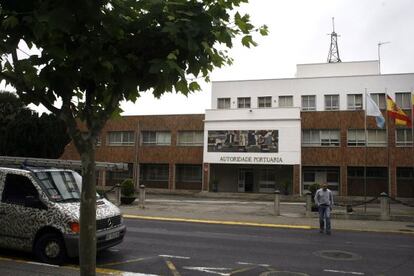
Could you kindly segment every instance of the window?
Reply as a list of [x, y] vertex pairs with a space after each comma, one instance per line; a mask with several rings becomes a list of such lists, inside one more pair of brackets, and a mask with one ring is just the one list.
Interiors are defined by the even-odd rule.
[[[379, 147], [388, 145], [387, 144], [386, 133], [386, 131], [382, 129], [368, 129], [367, 131], [367, 135], [368, 141], [367, 146], [374, 147], [379, 146]], [[365, 133], [363, 129], [349, 129], [348, 132], [347, 142], [348, 146], [365, 146]]]
[[369, 129], [368, 131], [367, 129], [368, 142], [368, 146], [387, 146], [386, 131], [382, 129]]
[[371, 97], [381, 110], [382, 109], [386, 109], [386, 105], [385, 94], [383, 93], [373, 93], [369, 95], [371, 96]]
[[217, 108], [220, 109], [230, 109], [230, 98], [218, 98], [217, 101]]
[[101, 146], [101, 136], [97, 136], [96, 139], [96, 146]]
[[364, 130], [358, 129], [349, 129], [348, 132], [347, 138], [347, 142], [348, 146], [365, 146], [365, 135]]
[[133, 145], [134, 143], [134, 132], [132, 131], [115, 131], [113, 132], [108, 132], [108, 144], [112, 146], [121, 145]]
[[348, 104], [348, 109], [351, 110], [362, 110], [363, 106], [362, 94], [349, 94], [348, 96], [347, 94]]
[[339, 110], [339, 95], [325, 95], [325, 110]]
[[38, 198], [38, 193], [36, 189], [30, 179], [24, 176], [20, 175], [11, 174], [7, 174], [4, 187], [2, 198], [2, 202], [11, 204], [15, 204], [24, 206], [26, 197], [30, 196], [31, 197]]
[[397, 169], [397, 178], [400, 179], [410, 179], [414, 178], [414, 170], [413, 168], [405, 167], [400, 167], [398, 168]]
[[411, 147], [413, 143], [412, 130], [410, 129], [396, 129], [396, 145], [399, 146], [409, 146]]
[[279, 96], [279, 107], [292, 107], [293, 105], [293, 96]]
[[250, 103], [250, 97], [239, 97], [241, 98], [237, 98], [238, 104], [238, 108], [250, 108], [251, 104]]
[[395, 93], [396, 103], [401, 109], [411, 109], [411, 93], [407, 92], [409, 93], [403, 92], [405, 93]]
[[[366, 177], [369, 178], [375, 178], [379, 179], [383, 178], [387, 178], [388, 176], [387, 168], [381, 167], [366, 167]], [[364, 176], [364, 167], [348, 167], [348, 171], [347, 173], [349, 178], [363, 178]]]
[[264, 96], [266, 97], [258, 97], [258, 107], [261, 108], [268, 108], [272, 107], [272, 97], [268, 96]]
[[302, 146], [317, 146], [315, 147], [322, 146], [339, 146], [340, 140], [340, 134], [339, 130], [303, 130], [302, 133]]
[[302, 96], [302, 110], [307, 111], [317, 110], [316, 109], [316, 96], [314, 95], [304, 95], [306, 96]]
[[202, 146], [203, 144], [203, 132], [201, 131], [179, 131], [178, 134], [177, 145], [182, 146]]
[[144, 181], [168, 181], [169, 175], [169, 165], [167, 164], [143, 164], [141, 165], [140, 174], [140, 179]]
[[126, 179], [132, 179], [133, 177], [133, 167], [134, 169], [133, 163], [128, 163], [128, 170], [126, 171], [107, 171], [106, 174], [105, 184], [109, 186], [114, 186], [112, 185], [120, 184]]
[[315, 183], [315, 172], [311, 171], [305, 171], [303, 174], [303, 181], [306, 182], [310, 182]]
[[142, 134], [142, 144], [145, 145], [170, 145], [171, 143], [171, 133], [166, 131], [143, 131]]
[[259, 187], [259, 191], [262, 192], [272, 192], [275, 190], [276, 178], [276, 171], [273, 169], [262, 169], [260, 170]]
[[201, 165], [177, 165], [176, 171], [177, 173], [177, 181], [184, 182], [201, 182], [202, 180], [202, 169]]

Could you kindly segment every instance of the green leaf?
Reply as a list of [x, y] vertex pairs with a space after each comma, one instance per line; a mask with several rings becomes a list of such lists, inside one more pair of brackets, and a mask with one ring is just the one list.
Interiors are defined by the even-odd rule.
[[200, 85], [196, 82], [194, 81], [190, 83], [189, 86], [189, 90], [192, 91], [200, 91], [201, 89]]

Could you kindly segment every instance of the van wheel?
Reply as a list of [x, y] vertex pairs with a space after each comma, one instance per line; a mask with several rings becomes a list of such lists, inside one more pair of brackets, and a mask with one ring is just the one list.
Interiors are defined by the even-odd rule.
[[34, 250], [36, 255], [39, 259], [42, 262], [57, 265], [63, 264], [66, 258], [66, 251], [64, 243], [62, 239], [59, 234], [53, 233], [47, 233], [39, 238], [36, 242]]

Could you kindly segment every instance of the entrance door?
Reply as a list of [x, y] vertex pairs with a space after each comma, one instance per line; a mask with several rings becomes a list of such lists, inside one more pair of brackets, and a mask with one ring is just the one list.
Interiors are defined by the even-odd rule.
[[243, 168], [239, 170], [238, 188], [238, 192], [253, 192], [253, 186], [254, 182], [253, 171], [252, 169], [243, 169]]

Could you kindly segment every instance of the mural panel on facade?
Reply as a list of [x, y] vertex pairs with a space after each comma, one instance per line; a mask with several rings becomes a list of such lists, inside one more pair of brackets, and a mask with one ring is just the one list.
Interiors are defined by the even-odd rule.
[[216, 130], [214, 131], [208, 131], [208, 152], [278, 152], [278, 143], [279, 135], [278, 130]]

